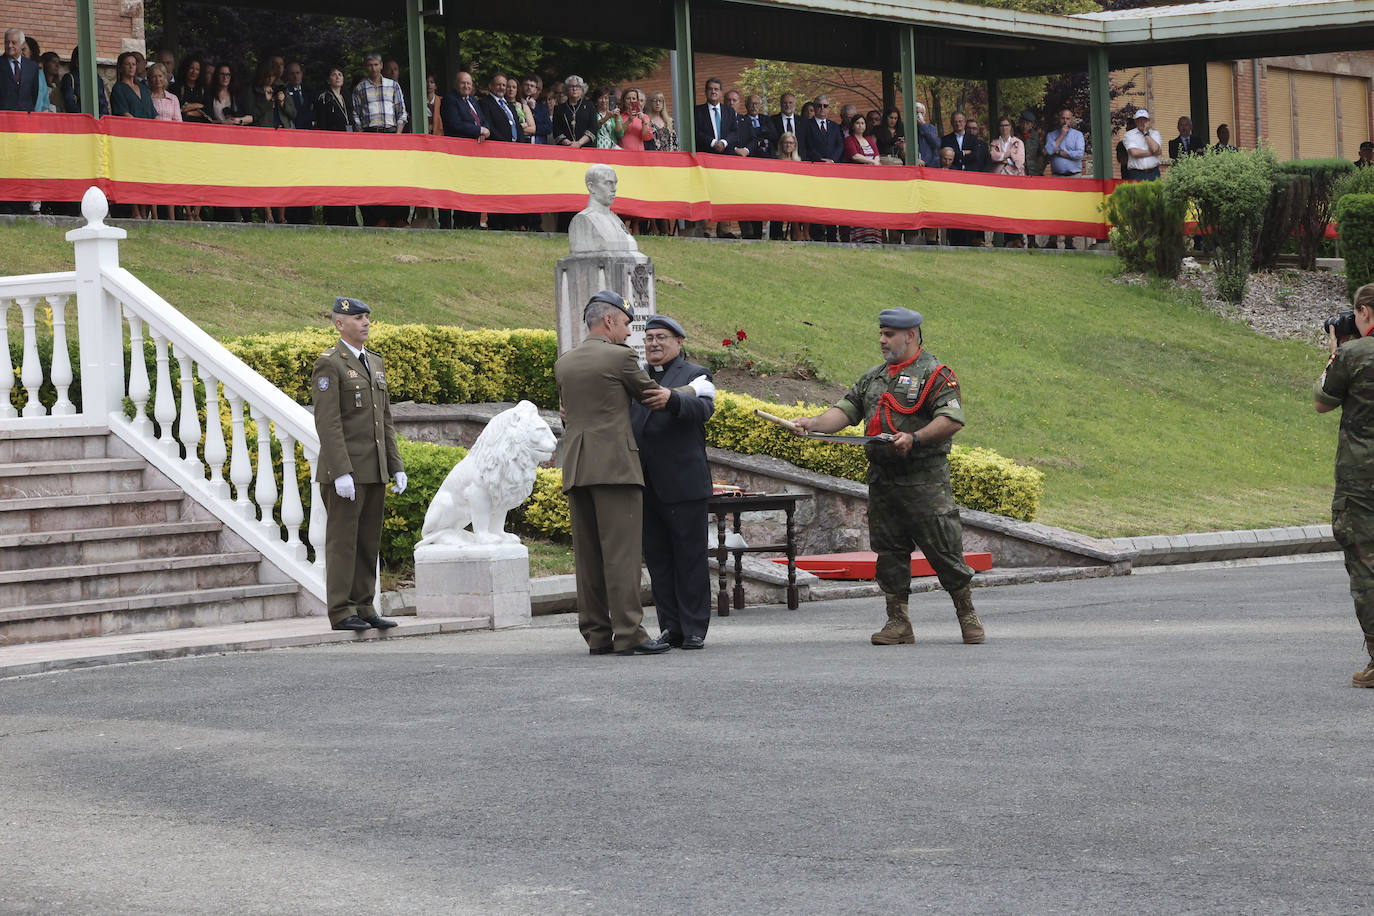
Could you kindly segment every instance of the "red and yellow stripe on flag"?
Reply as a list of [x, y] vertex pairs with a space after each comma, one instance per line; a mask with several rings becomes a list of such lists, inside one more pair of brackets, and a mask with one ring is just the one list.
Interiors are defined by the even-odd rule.
[[130, 118], [0, 112], [0, 200], [77, 200], [94, 183], [114, 202], [235, 206], [278, 206], [406, 204], [496, 213], [575, 211], [586, 205], [585, 169], [598, 161], [614, 167], [620, 180], [614, 210], [627, 216], [713, 220], [768, 219], [900, 229], [938, 227], [1106, 237], [1100, 204], [1117, 182], [1085, 179], [1021, 178], [910, 167], [871, 167], [754, 160], [745, 157], [596, 150], [488, 142], [410, 134], [389, 135], [267, 129], [140, 120]]

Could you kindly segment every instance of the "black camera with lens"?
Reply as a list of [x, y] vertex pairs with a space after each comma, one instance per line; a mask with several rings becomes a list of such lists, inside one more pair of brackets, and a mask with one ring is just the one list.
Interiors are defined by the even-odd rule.
[[1323, 325], [1324, 330], [1334, 331], [1336, 338], [1340, 339], [1360, 337], [1360, 333], [1356, 324], [1353, 310], [1348, 310], [1326, 319]]

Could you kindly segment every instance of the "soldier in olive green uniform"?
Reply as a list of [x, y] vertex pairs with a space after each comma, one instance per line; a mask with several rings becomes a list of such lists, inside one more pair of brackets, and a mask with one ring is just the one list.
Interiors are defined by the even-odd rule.
[[973, 574], [963, 558], [961, 522], [950, 484], [948, 457], [952, 437], [965, 423], [955, 374], [922, 348], [920, 313], [899, 308], [884, 310], [879, 316], [881, 348], [886, 362], [866, 372], [844, 398], [822, 415], [797, 421], [804, 429], [828, 434], [863, 421], [868, 435], [892, 434], [891, 442], [871, 441], [864, 445], [868, 461], [868, 515], [871, 547], [877, 554], [876, 579], [886, 597], [888, 623], [871, 637], [874, 645], [911, 644], [915, 640], [907, 610], [912, 549], [919, 546], [953, 600], [964, 643], [983, 643], [985, 631], [973, 605], [969, 584]]
[[315, 424], [320, 441], [320, 452], [315, 471], [327, 517], [325, 557], [328, 612], [333, 630], [357, 630], [394, 628], [396, 622], [379, 617], [373, 606], [387, 480], [394, 478], [397, 493], [403, 492], [407, 482], [397, 444], [391, 416], [384, 363], [380, 355], [365, 349], [370, 323], [370, 308], [357, 299], [336, 298], [332, 315], [342, 340], [319, 356], [311, 374]]
[[1340, 407], [1342, 411], [1335, 468], [1335, 489], [1332, 507], [1333, 535], [1343, 549], [1356, 613], [1370, 658], [1369, 664], [1353, 676], [1353, 687], [1374, 687], [1374, 339], [1369, 336], [1374, 330], [1374, 283], [1357, 289], [1354, 299], [1355, 324], [1361, 336], [1337, 347], [1334, 331], [1329, 331], [1333, 354], [1326, 370], [1314, 388], [1315, 409], [1321, 414]]

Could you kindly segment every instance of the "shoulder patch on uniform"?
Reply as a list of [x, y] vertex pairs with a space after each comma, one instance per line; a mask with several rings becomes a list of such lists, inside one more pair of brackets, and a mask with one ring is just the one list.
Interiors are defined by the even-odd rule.
[[317, 386], [320, 391], [326, 391], [329, 387], [329, 378], [326, 376], [322, 376], [317, 379]]

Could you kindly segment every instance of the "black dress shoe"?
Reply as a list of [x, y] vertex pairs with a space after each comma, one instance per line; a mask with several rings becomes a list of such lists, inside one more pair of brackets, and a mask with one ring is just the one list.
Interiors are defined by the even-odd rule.
[[698, 636], [686, 636], [682, 641], [678, 647], [687, 650], [699, 650], [704, 648], [704, 637]]
[[589, 655], [603, 655], [610, 654], [614, 651], [612, 646], [607, 645], [605, 646], [595, 646], [589, 647]]
[[673, 648], [677, 648], [683, 646], [683, 637], [671, 631], [663, 631], [658, 638], [658, 642], [665, 642]]
[[378, 616], [368, 616], [360, 618], [371, 627], [378, 629], [390, 629], [399, 625], [396, 621]]
[[331, 625], [333, 630], [341, 630], [362, 631], [370, 628], [371, 624], [359, 617], [355, 615], [344, 618]]
[[617, 650], [615, 654], [625, 656], [640, 654], [652, 655], [667, 652], [671, 647], [668, 643], [651, 638], [637, 646], [627, 649]]

